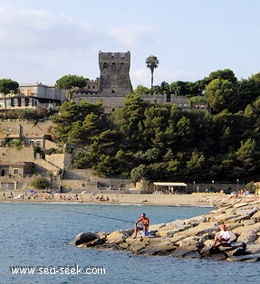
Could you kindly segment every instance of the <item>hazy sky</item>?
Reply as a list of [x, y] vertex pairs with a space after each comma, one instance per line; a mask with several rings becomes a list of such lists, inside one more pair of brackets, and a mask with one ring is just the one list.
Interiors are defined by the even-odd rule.
[[0, 0], [0, 78], [10, 78], [20, 83], [30, 83], [41, 82], [48, 85], [52, 85], [61, 77], [68, 74], [75, 74], [94, 79], [100, 75], [98, 63], [98, 52], [131, 52], [131, 63], [130, 76], [134, 88], [139, 84], [150, 87], [150, 72], [145, 63], [146, 58], [151, 55], [155, 55], [159, 60], [159, 66], [154, 73], [154, 85], [159, 84], [163, 81], [170, 83], [178, 80], [187, 81], [194, 81], [202, 79], [213, 71], [228, 68], [234, 72], [238, 79], [247, 78], [260, 71], [260, 0], [149, 0], [96, 0]]

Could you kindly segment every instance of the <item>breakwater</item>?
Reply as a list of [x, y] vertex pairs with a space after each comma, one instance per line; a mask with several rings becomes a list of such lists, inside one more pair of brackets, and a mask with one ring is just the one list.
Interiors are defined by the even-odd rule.
[[[206, 214], [188, 219], [178, 220], [166, 223], [156, 224], [150, 225], [149, 230], [151, 234], [144, 238], [141, 232], [135, 240], [132, 236], [133, 232], [133, 227], [126, 230], [119, 230], [111, 232], [86, 232], [78, 234], [72, 243], [81, 248], [88, 247], [98, 249], [109, 249], [127, 251], [137, 255], [170, 255], [175, 257], [200, 258], [209, 258], [217, 260], [244, 261], [256, 261], [260, 259], [260, 202], [259, 197], [243, 195], [239, 197], [229, 196], [224, 196], [204, 197], [201, 203], [214, 206], [217, 208]], [[218, 226], [223, 223], [226, 223], [228, 229], [232, 234], [234, 243], [241, 244], [245, 244], [245, 246], [237, 246], [226, 248], [220, 248], [217, 252], [211, 253], [211, 248], [214, 242], [214, 238], [218, 231]]]

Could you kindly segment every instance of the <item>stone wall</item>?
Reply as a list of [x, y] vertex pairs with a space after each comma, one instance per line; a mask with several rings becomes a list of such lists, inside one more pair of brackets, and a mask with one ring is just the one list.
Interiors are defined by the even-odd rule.
[[81, 94], [74, 97], [73, 96], [73, 101], [77, 103], [78, 103], [82, 100], [86, 101], [91, 104], [94, 104], [98, 102], [102, 104], [106, 113], [110, 113], [115, 109], [123, 106], [126, 98], [126, 96], [122, 96], [116, 95], [118, 96], [112, 95], [114, 96], [109, 96], [91, 95]]
[[54, 142], [46, 139], [45, 142], [45, 149], [49, 149], [53, 148], [54, 149], [58, 149], [57, 143]]
[[38, 122], [36, 125], [34, 121], [33, 121], [14, 119], [3, 119], [5, 120], [0, 120], [0, 133], [3, 134], [8, 135], [6, 134], [13, 135], [19, 135], [19, 132], [22, 136], [29, 137], [41, 137], [47, 134], [51, 134], [52, 128], [54, 127], [54, 123], [50, 122], [52, 121]]
[[12, 164], [26, 162], [33, 162], [34, 160], [34, 152], [33, 148], [26, 147], [19, 150], [18, 150], [14, 147], [0, 147], [0, 164]]
[[34, 162], [38, 169], [38, 170], [42, 172], [43, 171], [50, 172], [54, 174], [56, 176], [61, 173], [61, 168], [60, 168], [57, 166], [53, 164], [48, 162], [47, 160], [41, 159], [36, 159]]
[[53, 154], [49, 155], [45, 155], [45, 160], [49, 163], [56, 166], [57, 167], [63, 170], [65, 167], [65, 158], [64, 160], [65, 155], [63, 154]]
[[[117, 108], [124, 106], [125, 100], [127, 95], [114, 94], [105, 96], [98, 94], [78, 93], [73, 95], [73, 101], [77, 103], [81, 101], [86, 101], [91, 104], [94, 104], [98, 102], [102, 104], [106, 113], [110, 113]], [[177, 105], [179, 108], [184, 109], [191, 109], [191, 104], [187, 98], [186, 97], [176, 96], [172, 95], [167, 98], [167, 96], [163, 94], [156, 94], [152, 95], [141, 95], [142, 99], [151, 103], [166, 104], [170, 104]]]

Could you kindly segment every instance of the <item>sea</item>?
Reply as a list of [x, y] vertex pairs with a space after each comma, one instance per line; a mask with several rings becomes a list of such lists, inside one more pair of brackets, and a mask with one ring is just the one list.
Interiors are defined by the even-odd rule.
[[175, 258], [171, 256], [135, 256], [128, 252], [109, 250], [99, 250], [91, 248], [78, 248], [70, 244], [75, 239], [76, 235], [82, 232], [99, 231], [107, 232], [132, 228], [134, 222], [142, 213], [146, 213], [152, 223], [156, 224], [170, 222], [174, 220], [195, 217], [209, 212], [213, 208], [203, 207], [159, 206], [137, 205], [99, 204], [69, 203], [44, 203], [2, 202], [0, 206], [0, 284], [11, 283], [19, 284], [68, 283], [119, 283], [194, 283], [199, 284], [206, 283], [260, 283], [260, 263], [217, 261], [202, 259], [193, 259]]

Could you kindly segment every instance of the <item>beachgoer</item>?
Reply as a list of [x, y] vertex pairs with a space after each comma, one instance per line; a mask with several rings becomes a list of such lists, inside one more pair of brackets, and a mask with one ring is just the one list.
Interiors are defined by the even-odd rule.
[[227, 229], [225, 224], [222, 224], [218, 227], [220, 228], [220, 232], [215, 237], [215, 241], [213, 245], [213, 248], [216, 248], [222, 245], [225, 246], [230, 246], [230, 233]]
[[[136, 220], [134, 230], [134, 234], [133, 238], [136, 238], [139, 231], [143, 231], [143, 236], [147, 236], [148, 234], [148, 230], [150, 223], [149, 218], [147, 218], [145, 213], [142, 213], [140, 218]], [[139, 223], [141, 223], [141, 227], [140, 225], [138, 226]]]

